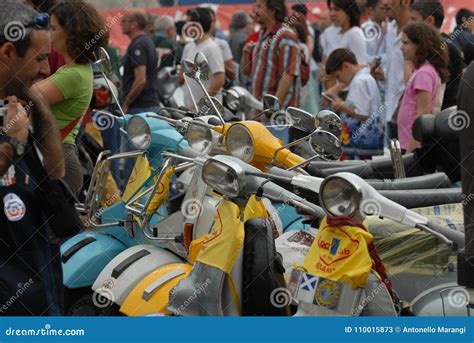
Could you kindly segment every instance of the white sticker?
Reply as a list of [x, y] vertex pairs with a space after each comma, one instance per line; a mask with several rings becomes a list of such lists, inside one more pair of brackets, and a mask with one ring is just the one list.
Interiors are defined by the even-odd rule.
[[20, 221], [24, 216], [26, 212], [26, 207], [23, 201], [16, 194], [12, 193], [8, 193], [3, 199], [4, 205], [4, 212], [8, 220], [14, 222]]
[[141, 54], [141, 52], [138, 48], [136, 51], [135, 49], [135, 54], [136, 56], [140, 56]]

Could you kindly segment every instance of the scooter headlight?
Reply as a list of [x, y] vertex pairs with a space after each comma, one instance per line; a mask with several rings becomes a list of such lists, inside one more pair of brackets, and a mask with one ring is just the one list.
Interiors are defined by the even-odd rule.
[[337, 176], [328, 176], [323, 182], [320, 189], [320, 201], [322, 206], [327, 213], [332, 216], [343, 217], [351, 217], [357, 214], [362, 200], [362, 193], [356, 186], [345, 179]]
[[236, 170], [225, 164], [215, 160], [211, 159], [204, 164], [202, 172], [202, 178], [205, 183], [216, 191], [227, 196], [236, 197], [240, 195], [243, 184], [243, 179], [239, 178], [239, 174]]
[[226, 136], [226, 146], [229, 153], [233, 156], [243, 161], [248, 163], [252, 161], [254, 157], [254, 144], [252, 136], [250, 132], [244, 125], [238, 124], [234, 124], [228, 129]]
[[189, 123], [185, 136], [190, 147], [196, 150], [206, 154], [211, 150], [212, 146], [213, 138], [212, 133], [210, 129], [200, 125]]
[[128, 137], [131, 143], [134, 148], [140, 150], [144, 150], [148, 149], [151, 143], [151, 130], [146, 120], [139, 116], [133, 116], [129, 121], [127, 127], [127, 131]]

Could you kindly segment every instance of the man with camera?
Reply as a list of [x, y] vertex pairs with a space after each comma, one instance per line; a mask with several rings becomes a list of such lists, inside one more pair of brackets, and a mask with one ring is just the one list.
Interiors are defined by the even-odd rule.
[[[48, 105], [33, 85], [40, 71], [48, 61], [51, 45], [49, 15], [40, 14], [28, 6], [11, 1], [3, 2], [0, 14], [0, 101], [3, 105], [0, 121], [0, 221], [0, 315], [62, 315], [62, 284], [61, 265], [59, 259], [59, 247], [50, 243], [45, 223], [49, 220], [44, 215], [38, 189], [45, 180], [63, 178], [65, 173], [64, 160], [59, 131]], [[38, 179], [38, 169], [44, 169], [45, 179]], [[39, 162], [32, 168], [31, 160]], [[28, 128], [32, 122], [32, 131]]]

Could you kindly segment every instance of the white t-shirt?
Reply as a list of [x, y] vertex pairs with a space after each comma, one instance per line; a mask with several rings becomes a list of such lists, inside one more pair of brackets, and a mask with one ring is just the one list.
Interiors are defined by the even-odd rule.
[[382, 57], [382, 67], [384, 66], [386, 47], [385, 35], [382, 30], [383, 25], [384, 27], [384, 21], [381, 26], [374, 22], [369, 18], [365, 24], [368, 31], [366, 34], [367, 38], [367, 60], [370, 64], [374, 63], [375, 58], [379, 56]]
[[215, 37], [213, 38], [221, 50], [223, 55], [224, 61], [225, 62], [229, 60], [233, 60], [233, 55], [230, 46], [226, 40]]
[[351, 51], [355, 54], [358, 64], [367, 64], [367, 41], [364, 35], [364, 33], [360, 27], [354, 26], [347, 31], [343, 33], [339, 32], [337, 39], [337, 48], [342, 48], [347, 49]]
[[339, 39], [338, 37], [340, 32], [340, 28], [333, 25], [331, 25], [324, 30], [320, 36], [320, 43], [322, 50], [324, 59], [328, 57], [332, 51], [338, 48], [338, 43]]
[[[213, 74], [221, 72], [225, 72], [223, 55], [218, 45], [213, 39], [210, 38], [198, 44], [191, 42], [185, 45], [183, 52], [181, 61], [186, 60], [194, 61], [195, 56], [198, 52], [202, 52], [207, 58], [212, 75]], [[201, 98], [205, 97], [204, 93], [197, 82], [195, 80], [185, 77], [187, 81], [188, 86], [186, 86], [186, 82], [182, 87], [184, 96], [185, 106], [190, 109], [195, 109], [190, 92], [189, 93], [188, 85], [191, 90], [197, 104]], [[203, 82], [205, 86], [207, 90], [211, 80]], [[217, 97], [221, 102], [222, 96], [220, 93]]]
[[388, 26], [385, 38], [386, 40], [386, 51], [388, 52], [386, 55], [386, 69], [384, 69], [385, 79], [385, 100], [386, 114], [385, 119], [387, 122], [391, 121], [394, 112], [398, 105], [399, 100], [405, 91], [404, 76], [404, 59], [401, 50], [401, 43], [402, 31], [399, 35], [397, 32], [398, 25], [394, 19]]
[[355, 74], [348, 87], [348, 92], [345, 103], [354, 109], [357, 114], [369, 117], [366, 121], [362, 123], [353, 118], [347, 117], [343, 118], [350, 129], [351, 134], [350, 138], [351, 142], [354, 146], [372, 149], [383, 147], [383, 135], [384, 129], [383, 120], [385, 112], [382, 104], [379, 90], [376, 81], [370, 73], [370, 68], [367, 67], [362, 69]]

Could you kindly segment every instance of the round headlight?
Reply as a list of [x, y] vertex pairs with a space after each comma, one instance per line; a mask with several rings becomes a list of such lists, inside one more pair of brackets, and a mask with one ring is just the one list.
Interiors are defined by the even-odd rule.
[[186, 138], [188, 142], [189, 146], [198, 151], [208, 154], [212, 147], [212, 133], [210, 129], [202, 126], [191, 123], [189, 123], [186, 133]]
[[151, 131], [149, 126], [146, 121], [141, 116], [135, 116], [130, 119], [128, 123], [127, 130], [128, 137], [131, 143], [134, 148], [140, 150], [144, 150], [148, 149], [151, 143]]
[[216, 191], [222, 194], [235, 197], [239, 196], [240, 192], [240, 186], [237, 174], [235, 170], [224, 164], [213, 160], [208, 160], [204, 166], [202, 172], [202, 178], [205, 183]]
[[355, 186], [344, 179], [339, 177], [329, 177], [321, 184], [320, 197], [321, 203], [326, 212], [330, 215], [340, 217], [350, 217], [355, 215], [358, 211], [362, 196], [361, 194]]
[[247, 163], [251, 162], [254, 156], [254, 143], [251, 134], [248, 129], [244, 126], [239, 124], [234, 124], [228, 129], [226, 136], [226, 146], [229, 153], [233, 156]]

